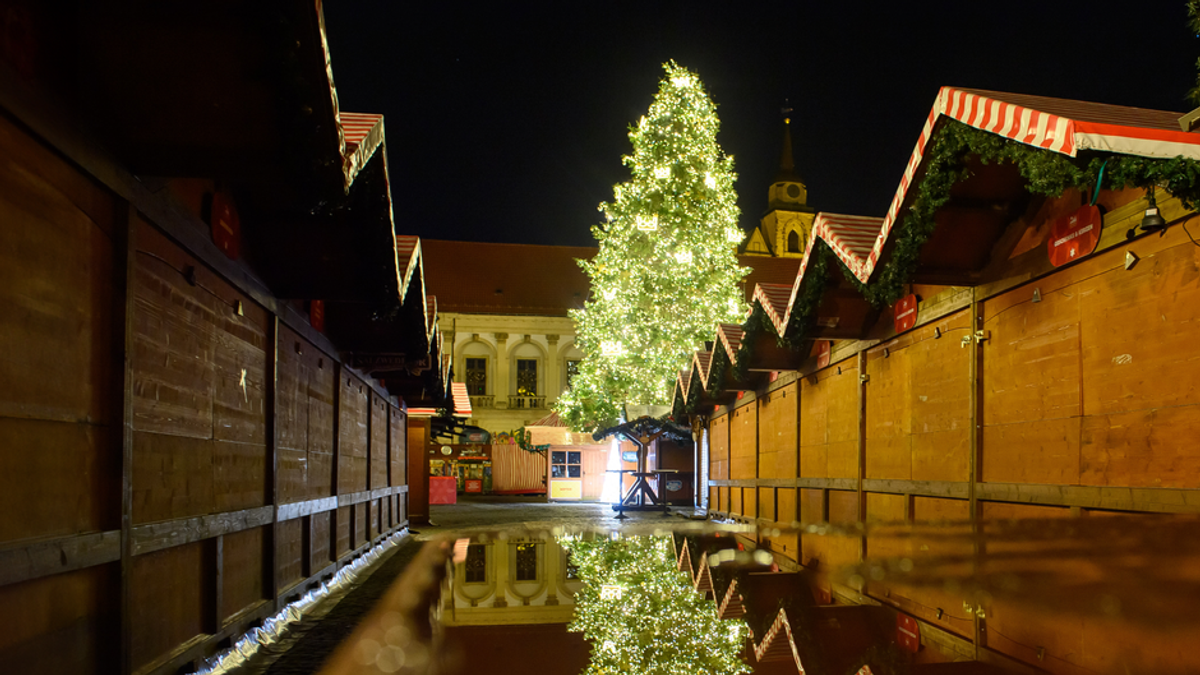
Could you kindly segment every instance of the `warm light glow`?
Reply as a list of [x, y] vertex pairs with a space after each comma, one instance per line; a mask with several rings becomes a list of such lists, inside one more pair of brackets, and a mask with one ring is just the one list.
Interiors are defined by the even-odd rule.
[[750, 670], [740, 658], [749, 630], [742, 619], [720, 620], [717, 615], [717, 605], [693, 589], [687, 574], [677, 569], [670, 535], [656, 536], [559, 538], [559, 544], [569, 551], [585, 586], [575, 594], [575, 617], [568, 630], [580, 632], [595, 646], [587, 673], [692, 673], [732, 675]]
[[593, 293], [582, 309], [572, 311], [579, 348], [585, 353], [571, 387], [555, 404], [559, 415], [576, 431], [613, 424], [622, 404], [669, 405], [678, 370], [688, 364], [697, 345], [710, 338], [716, 322], [743, 322], [746, 310], [740, 283], [748, 270], [739, 267], [733, 244], [741, 242], [732, 158], [725, 156], [716, 140], [719, 123], [715, 107], [697, 76], [672, 62], [664, 65], [666, 75], [649, 110], [628, 134], [634, 150], [624, 160], [631, 178], [614, 187], [612, 200], [599, 206], [608, 222], [592, 228], [599, 249], [594, 258], [581, 264], [589, 276]]
[[650, 216], [638, 216], [636, 220], [636, 226], [639, 231], [655, 231], [658, 227], [658, 221], [657, 216], [652, 215]]
[[623, 595], [624, 591], [623, 587], [611, 584], [601, 585], [600, 597], [601, 599], [612, 600], [620, 599]]

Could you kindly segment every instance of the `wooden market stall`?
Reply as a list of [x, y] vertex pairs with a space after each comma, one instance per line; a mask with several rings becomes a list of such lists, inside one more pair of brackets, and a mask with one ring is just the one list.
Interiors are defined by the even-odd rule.
[[[1200, 375], [1188, 354], [1197, 339], [1195, 245], [1186, 229], [1198, 221], [1184, 203], [1199, 196], [1186, 177], [1200, 156], [1200, 134], [1182, 127], [1177, 113], [947, 87], [940, 91], [890, 209], [882, 219], [819, 213], [793, 287], [758, 285], [753, 314], [743, 326], [719, 326], [710, 349], [700, 352], [676, 385], [675, 413], [692, 415], [703, 426], [710, 514], [767, 526], [756, 542], [785, 564], [827, 572], [875, 561], [923, 560], [925, 556], [977, 556], [979, 566], [1015, 551], [1063, 575], [1082, 558], [1059, 548], [1063, 540], [1090, 551], [1081, 517], [1114, 513], [1145, 520], [1112, 533], [1158, 527], [1144, 513], [1197, 514], [1200, 456], [1192, 442], [1200, 397], [1188, 383]], [[1054, 603], [966, 595], [940, 583], [913, 583], [898, 575], [863, 579], [856, 587], [831, 574], [818, 584], [837, 604], [880, 605], [909, 618], [919, 635], [917, 666], [964, 654], [987, 664], [1060, 673], [1156, 670], [1182, 673], [1200, 667], [1194, 653], [1177, 649], [1188, 623], [1148, 625], [1130, 608], [1148, 599], [1097, 585], [1093, 593], [1123, 598], [1121, 622], [1080, 595]], [[986, 524], [1013, 518], [1042, 519], [1034, 530], [1059, 532], [1057, 541]], [[916, 532], [856, 529], [893, 522], [959, 521], [959, 529], [932, 526]], [[1171, 613], [1182, 592], [1190, 603], [1200, 599], [1185, 583], [1159, 611]], [[807, 531], [785, 527], [795, 521], [848, 527]], [[979, 528], [1008, 542], [979, 543]], [[1074, 529], [1053, 529], [1053, 519], [1075, 519]]]
[[[0, 432], [3, 487], [0, 491], [0, 671], [15, 673], [185, 673], [408, 524], [407, 458], [410, 435], [406, 407], [421, 402], [404, 378], [419, 379], [433, 403], [445, 399], [445, 362], [438, 350], [436, 309], [427, 303], [415, 238], [398, 240], [393, 223], [381, 116], [340, 112], [330, 74], [319, 3], [194, 7], [104, 3], [77, 7], [28, 5], [34, 59], [16, 74], [8, 50], [0, 58], [0, 297], [0, 342], [7, 356], [0, 368]], [[357, 343], [353, 320], [366, 306], [397, 317], [369, 344]], [[78, 53], [68, 64], [48, 56]], [[81, 37], [61, 25], [87, 27]]]

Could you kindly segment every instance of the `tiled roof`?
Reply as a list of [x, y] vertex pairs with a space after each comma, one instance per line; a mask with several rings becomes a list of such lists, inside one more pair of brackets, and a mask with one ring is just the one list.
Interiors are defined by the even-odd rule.
[[597, 252], [596, 248], [518, 244], [502, 244], [421, 239], [426, 287], [438, 296], [438, 312], [553, 316], [567, 316], [568, 309], [581, 308], [589, 292], [588, 278], [575, 259], [591, 259]]

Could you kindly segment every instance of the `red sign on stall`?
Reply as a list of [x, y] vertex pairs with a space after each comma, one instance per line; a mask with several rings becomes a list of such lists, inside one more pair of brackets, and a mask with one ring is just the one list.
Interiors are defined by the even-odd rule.
[[214, 243], [231, 259], [237, 259], [239, 255], [240, 229], [240, 220], [228, 196], [218, 190], [212, 197], [210, 218], [211, 234]]
[[901, 613], [897, 613], [897, 642], [902, 649], [914, 653], [918, 652], [920, 648], [920, 634], [919, 625], [914, 617]]
[[827, 340], [817, 341], [817, 368], [823, 368], [829, 365], [831, 357], [831, 342]]
[[1099, 241], [1102, 225], [1102, 219], [1098, 206], [1084, 206], [1071, 214], [1058, 218], [1053, 222], [1048, 239], [1048, 248], [1049, 258], [1053, 266], [1058, 267], [1088, 255], [1093, 252]]
[[464, 482], [465, 492], [468, 493], [482, 493], [482, 479], [466, 479]]
[[897, 334], [907, 331], [915, 326], [917, 320], [918, 304], [918, 297], [914, 294], [910, 294], [898, 300], [894, 307], [894, 329]]

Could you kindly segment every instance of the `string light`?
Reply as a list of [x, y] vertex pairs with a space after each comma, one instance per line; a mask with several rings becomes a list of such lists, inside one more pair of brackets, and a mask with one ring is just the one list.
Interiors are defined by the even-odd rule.
[[749, 632], [742, 619], [720, 620], [716, 605], [688, 584], [687, 574], [676, 569], [670, 536], [638, 536], [613, 539], [600, 536], [559, 540], [569, 552], [584, 586], [575, 596], [575, 618], [567, 629], [581, 633], [594, 645], [587, 673], [737, 674], [749, 671], [739, 657]]
[[581, 262], [591, 281], [593, 293], [583, 308], [570, 313], [576, 325], [577, 346], [585, 353], [570, 390], [560, 397], [555, 410], [573, 429], [584, 430], [614, 422], [623, 403], [668, 405], [678, 370], [687, 365], [695, 349], [710, 337], [716, 322], [742, 322], [746, 309], [739, 283], [748, 271], [738, 266], [735, 247], [743, 239], [734, 188], [736, 178], [732, 158], [723, 153], [716, 139], [719, 123], [713, 103], [696, 75], [670, 61], [653, 103], [629, 134], [634, 151], [622, 159], [631, 172], [630, 179], [614, 187], [612, 201], [599, 205], [607, 224], [591, 229], [600, 247], [593, 260]]

